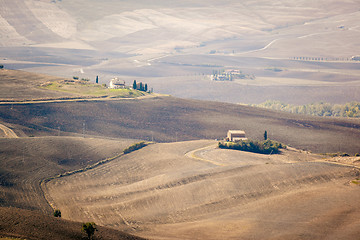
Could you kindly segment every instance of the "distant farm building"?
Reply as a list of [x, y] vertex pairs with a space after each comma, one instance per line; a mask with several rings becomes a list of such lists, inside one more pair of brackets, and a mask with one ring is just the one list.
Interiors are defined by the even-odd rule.
[[351, 60], [356, 61], [360, 61], [360, 56], [352, 56]]
[[114, 89], [124, 89], [125, 87], [125, 82], [126, 81], [120, 80], [118, 78], [114, 78], [110, 81], [109, 88]]
[[229, 141], [235, 142], [238, 141], [243, 140], [247, 140], [245, 133], [245, 131], [239, 130], [229, 130], [227, 134], [227, 136], [226, 140]]

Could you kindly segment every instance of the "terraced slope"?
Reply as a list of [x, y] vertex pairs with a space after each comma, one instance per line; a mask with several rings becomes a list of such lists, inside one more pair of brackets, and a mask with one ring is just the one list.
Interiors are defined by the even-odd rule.
[[360, 236], [359, 221], [360, 208], [356, 200], [360, 197], [359, 186], [351, 182], [359, 175], [359, 169], [323, 162], [319, 156], [288, 150], [279, 155], [268, 156], [229, 150], [216, 149], [216, 142], [203, 140], [186, 142], [159, 144], [152, 145], [118, 159], [100, 167], [83, 173], [50, 181], [46, 186], [50, 201], [64, 212], [64, 218], [79, 221], [94, 219], [103, 225], [129, 231], [153, 239], [338, 239], [353, 239]]

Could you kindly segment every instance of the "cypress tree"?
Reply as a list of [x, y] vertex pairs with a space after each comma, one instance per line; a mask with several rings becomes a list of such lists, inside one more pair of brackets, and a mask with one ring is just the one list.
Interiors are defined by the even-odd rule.
[[137, 89], [137, 85], [136, 80], [134, 80], [133, 85], [133, 89], [136, 90]]
[[147, 84], [145, 84], [145, 88], [144, 91], [147, 92], [148, 88]]
[[264, 136], [264, 140], [267, 140], [268, 139], [267, 132], [265, 129]]
[[98, 76], [96, 76], [96, 84], [98, 84], [98, 80], [99, 80]]

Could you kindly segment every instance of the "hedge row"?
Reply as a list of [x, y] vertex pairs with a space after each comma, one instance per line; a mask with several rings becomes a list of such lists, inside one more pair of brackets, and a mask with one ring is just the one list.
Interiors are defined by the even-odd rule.
[[233, 143], [234, 142], [219, 142], [219, 148], [226, 149], [231, 149], [245, 151], [263, 154], [275, 154], [279, 153], [279, 149], [284, 148], [285, 148], [285, 146], [278, 142], [270, 140], [261, 141], [245, 140], [246, 141], [241, 141]]
[[143, 141], [142, 142], [136, 143], [125, 149], [124, 149], [123, 153], [126, 154], [127, 154], [140, 149], [146, 146], [148, 144]]

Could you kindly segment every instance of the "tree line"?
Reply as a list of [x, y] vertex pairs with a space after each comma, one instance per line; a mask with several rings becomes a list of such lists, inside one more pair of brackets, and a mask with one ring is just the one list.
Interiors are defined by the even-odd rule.
[[341, 117], [360, 118], [360, 102], [352, 102], [344, 104], [333, 104], [321, 102], [319, 103], [315, 103], [304, 105], [299, 105], [287, 104], [279, 101], [269, 100], [265, 102], [260, 104], [253, 104], [252, 106], [276, 110], [284, 111], [292, 113], [303, 114], [318, 116], [328, 116]]
[[[286, 148], [286, 146], [285, 146], [280, 143], [276, 141], [270, 140], [266, 140], [262, 141], [248, 140], [241, 140], [237, 142], [219, 142], [218, 144], [219, 148], [224, 149], [229, 149], [245, 151], [262, 154], [275, 154], [279, 153], [281, 148]], [[266, 134], [266, 138], [267, 138], [267, 132]], [[265, 139], [265, 135], [264, 133], [264, 137]]]
[[145, 82], [145, 84], [141, 82], [137, 83], [136, 79], [135, 81], [134, 79], [133, 85], [133, 89], [136, 90], [147, 92], [148, 92], [149, 88], [148, 90], [148, 86]]

